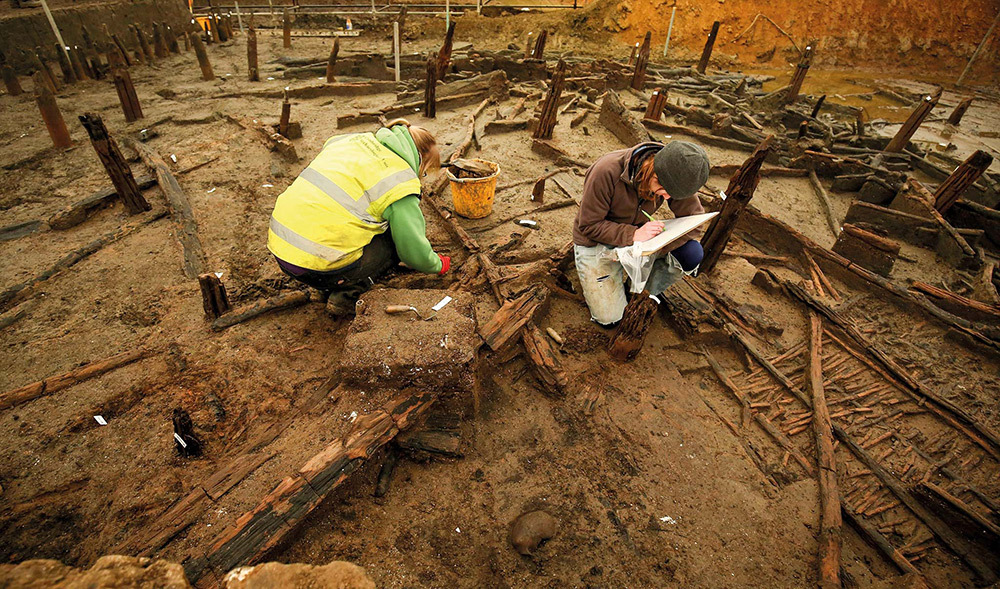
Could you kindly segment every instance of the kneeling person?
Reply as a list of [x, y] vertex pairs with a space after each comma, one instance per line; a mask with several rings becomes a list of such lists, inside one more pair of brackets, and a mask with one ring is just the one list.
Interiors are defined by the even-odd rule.
[[270, 222], [267, 245], [282, 270], [297, 280], [329, 294], [327, 310], [333, 315], [353, 315], [357, 298], [374, 284], [374, 280], [402, 261], [407, 266], [420, 272], [443, 274], [449, 270], [450, 258], [435, 253], [425, 235], [425, 222], [419, 206], [420, 178], [440, 168], [440, 156], [434, 137], [426, 130], [399, 118], [376, 132], [335, 136], [327, 140], [321, 152], [277, 200]]
[[[574, 250], [576, 267], [586, 301], [594, 321], [603, 326], [612, 326], [621, 320], [627, 302], [624, 287], [623, 266], [611, 256], [613, 249], [653, 238], [664, 230], [663, 221], [649, 221], [646, 215], [654, 212], [666, 201], [676, 218], [704, 213], [697, 191], [708, 179], [710, 166], [706, 153], [700, 146], [689, 142], [675, 141], [665, 145], [653, 141], [605, 154], [587, 170], [580, 208], [574, 223]], [[694, 272], [702, 260], [703, 252], [700, 242], [701, 230], [696, 229], [668, 245], [654, 262], [646, 288], [652, 294], [660, 294], [684, 274]]]

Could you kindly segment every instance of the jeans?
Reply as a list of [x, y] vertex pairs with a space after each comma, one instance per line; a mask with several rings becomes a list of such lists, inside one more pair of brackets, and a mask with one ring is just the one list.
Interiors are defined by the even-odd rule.
[[[594, 321], [599, 324], [608, 326], [621, 320], [627, 301], [624, 285], [624, 270], [621, 264], [612, 258], [614, 248], [600, 244], [592, 247], [574, 245], [575, 263], [585, 299]], [[685, 273], [693, 271], [700, 263], [703, 256], [703, 251], [699, 242], [694, 240], [689, 241], [668, 253], [661, 254], [654, 262], [645, 290], [654, 295], [661, 293], [678, 281]]]
[[286, 274], [307, 285], [329, 294], [335, 293], [346, 299], [356, 300], [373, 285], [375, 280], [397, 265], [400, 261], [388, 229], [385, 233], [375, 236], [370, 243], [363, 248], [361, 257], [347, 266], [335, 270], [323, 272], [299, 268], [283, 262], [279, 259], [279, 265]]

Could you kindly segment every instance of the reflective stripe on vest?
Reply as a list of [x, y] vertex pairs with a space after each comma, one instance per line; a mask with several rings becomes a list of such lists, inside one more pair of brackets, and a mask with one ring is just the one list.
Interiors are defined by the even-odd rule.
[[272, 217], [270, 220], [270, 230], [278, 237], [300, 250], [333, 263], [338, 262], [347, 255], [345, 252], [311, 241], [292, 231], [280, 223]]

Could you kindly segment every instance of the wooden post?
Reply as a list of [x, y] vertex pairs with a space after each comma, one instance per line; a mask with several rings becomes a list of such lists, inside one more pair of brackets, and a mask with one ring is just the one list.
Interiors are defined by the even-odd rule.
[[29, 59], [33, 57], [34, 65], [42, 75], [42, 80], [53, 94], [60, 90], [60, 86], [58, 82], [42, 56], [40, 47], [36, 47], [34, 53], [29, 52]]
[[164, 35], [169, 51], [175, 54], [180, 54], [181, 52], [177, 36], [169, 25], [165, 21], [162, 25]]
[[138, 48], [133, 52], [137, 63], [145, 65], [149, 62], [146, 55], [142, 48], [142, 44], [140, 40], [140, 36], [134, 25], [128, 25], [129, 32], [132, 36], [134, 44]]
[[727, 197], [723, 203], [720, 213], [711, 222], [702, 240], [705, 255], [700, 267], [700, 274], [706, 274], [712, 271], [720, 258], [736, 225], [753, 195], [758, 184], [760, 176], [759, 172], [764, 160], [772, 149], [773, 135], [764, 139], [731, 178], [725, 193]]
[[78, 117], [90, 137], [91, 142], [128, 213], [132, 215], [151, 210], [151, 206], [145, 199], [140, 191], [132, 173], [130, 166], [121, 153], [117, 143], [111, 138], [101, 117], [93, 113], [87, 113]]
[[60, 149], [67, 148], [73, 144], [62, 115], [56, 102], [54, 95], [44, 80], [44, 75], [40, 72], [35, 72], [33, 78], [35, 89], [35, 98], [48, 131], [55, 147]]
[[426, 69], [426, 76], [424, 102], [424, 116], [428, 118], [435, 118], [436, 114], [436, 87], [439, 64], [437, 56], [431, 53], [428, 58]]
[[536, 39], [534, 47], [531, 53], [531, 57], [534, 59], [544, 60], [544, 52], [547, 42], [548, 30], [542, 30]]
[[189, 36], [200, 66], [202, 73], [203, 80], [208, 81], [213, 80], [215, 77], [204, 46], [199, 36], [193, 33], [192, 32]]
[[939, 88], [934, 94], [925, 96], [911, 114], [893, 138], [888, 144], [885, 149], [886, 152], [899, 152], [903, 151], [910, 140], [924, 120], [930, 113], [937, 104], [942, 94], [942, 89]]
[[544, 194], [546, 178], [543, 177], [536, 181], [532, 189], [530, 200], [535, 204], [544, 204]]
[[280, 118], [279, 120], [278, 133], [284, 137], [288, 138], [288, 129], [290, 121], [290, 115], [291, 105], [288, 99], [287, 91], [285, 91], [282, 105]]
[[561, 59], [551, 81], [547, 95], [542, 105], [542, 109], [538, 119], [538, 123], [532, 135], [533, 139], [550, 139], [557, 120], [557, 112], [558, 102], [563, 88], [566, 69], [566, 63]]
[[609, 355], [620, 361], [628, 361], [634, 359], [639, 353], [658, 306], [658, 301], [645, 290], [638, 294], [633, 294], [632, 299], [625, 308], [622, 319], [610, 340], [608, 349]]
[[647, 31], [637, 57], [631, 83], [631, 87], [636, 90], [642, 91], [644, 87], [646, 72], [650, 50], [651, 36], [651, 32]]
[[821, 317], [814, 311], [810, 310], [810, 357], [807, 379], [812, 398], [813, 414], [813, 427], [817, 449], [821, 512], [819, 540], [819, 567], [820, 587], [827, 589], [839, 588], [841, 584], [839, 575], [841, 550], [841, 506], [837, 483], [837, 471], [834, 450], [834, 437], [823, 385], [822, 352], [823, 327]]
[[221, 315], [231, 310], [226, 289], [217, 275], [213, 273], [202, 274], [198, 277], [202, 294], [204, 311], [207, 319], [213, 321]]
[[3, 64], [0, 68], [0, 74], [2, 77], [4, 84], [9, 95], [14, 96], [20, 95], [23, 91], [16, 74], [12, 68], [8, 64]]
[[955, 108], [947, 120], [947, 124], [957, 126], [968, 109], [974, 97], [968, 97], [960, 102]]
[[713, 24], [705, 46], [697, 68], [698, 73], [704, 74], [708, 65], [720, 25], [720, 21], [715, 21]]
[[940, 184], [934, 194], [934, 207], [942, 214], [949, 210], [967, 189], [979, 179], [992, 163], [993, 157], [985, 151], [977, 150], [958, 167], [952, 173], [945, 181]]
[[813, 56], [813, 48], [811, 44], [806, 47], [802, 58], [797, 65], [792, 77], [784, 100], [785, 104], [790, 104], [796, 100], [807, 73], [810, 67]]
[[290, 19], [289, 12], [286, 7], [283, 11], [283, 48], [287, 49], [291, 47], [291, 24]]
[[163, 31], [157, 22], [152, 23], [153, 33], [153, 44], [155, 56], [160, 59], [166, 58], [168, 51], [163, 35]]
[[533, 32], [527, 32], [524, 56], [524, 60], [530, 58], [532, 53], [533, 48], [532, 39]]
[[247, 48], [248, 70], [248, 80], [252, 82], [260, 81], [258, 62], [257, 40], [256, 29], [251, 25], [247, 30]]
[[814, 106], [810, 116], [811, 118], [815, 119], [818, 115], [826, 99], [826, 95], [824, 94], [819, 98]]
[[138, 24], [133, 25], [134, 33], [144, 56], [149, 63], [153, 63], [155, 58], [154, 52], [148, 41], [147, 37]]
[[450, 63], [453, 44], [453, 40], [456, 23], [452, 22], [448, 28], [446, 34], [443, 44], [438, 53], [438, 58], [437, 62], [438, 68], [436, 76], [436, 80], [443, 80], [447, 72], [448, 67]]
[[335, 82], [335, 67], [339, 52], [339, 38], [335, 38], [335, 40], [328, 58], [326, 70], [326, 79], [327, 83], [331, 83]]
[[129, 56], [128, 51], [123, 42], [119, 38], [116, 34], [111, 34], [110, 36], [115, 46], [122, 57], [126, 67], [131, 67], [133, 64], [132, 58]]
[[126, 122], [131, 122], [143, 118], [143, 113], [132, 82], [131, 77], [127, 69], [119, 68], [113, 74], [115, 87], [122, 107]]
[[654, 91], [649, 102], [643, 118], [646, 120], [659, 121], [667, 104], [668, 92], [666, 89], [661, 88]]
[[212, 15], [214, 28], [217, 32], [218, 41], [221, 43], [227, 42], [230, 38], [225, 22], [219, 14], [216, 13]]
[[89, 77], [84, 66], [79, 46], [75, 46], [69, 51], [70, 61], [78, 80], [85, 80]]
[[56, 44], [56, 52], [59, 66], [62, 72], [64, 82], [68, 84], [72, 84], [76, 82], [77, 78], [68, 56], [68, 52], [62, 47]]

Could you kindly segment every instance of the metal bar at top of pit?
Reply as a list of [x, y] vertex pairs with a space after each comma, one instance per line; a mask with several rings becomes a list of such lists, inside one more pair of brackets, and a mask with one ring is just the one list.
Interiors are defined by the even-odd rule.
[[[300, 4], [291, 8], [295, 11], [322, 9], [336, 12], [342, 9], [364, 9], [370, 12], [371, 4]], [[418, 8], [439, 9], [443, 13], [446, 5], [444, 3], [438, 4], [425, 3], [403, 4], [388, 3], [377, 10], [389, 12], [397, 11], [404, 6], [408, 8]], [[572, 4], [519, 5], [501, 5], [493, 4], [494, 7], [513, 9], [574, 9]], [[206, 6], [193, 8], [195, 13], [206, 13], [236, 7], [228, 5], [216, 4], [211, 7]], [[477, 9], [477, 4], [451, 4], [451, 12], [469, 11]], [[271, 9], [265, 5], [242, 5], [239, 10], [246, 12], [258, 9]], [[412, 11], [408, 14], [417, 14]]]

